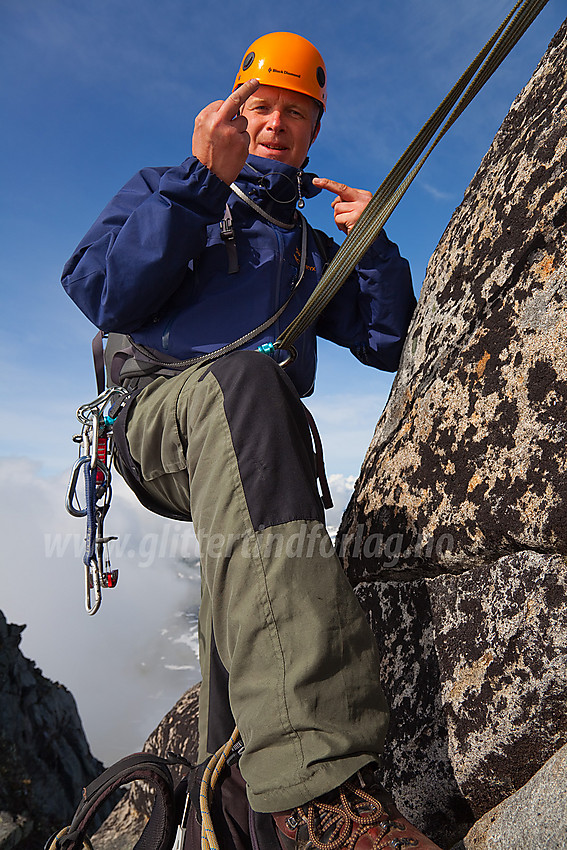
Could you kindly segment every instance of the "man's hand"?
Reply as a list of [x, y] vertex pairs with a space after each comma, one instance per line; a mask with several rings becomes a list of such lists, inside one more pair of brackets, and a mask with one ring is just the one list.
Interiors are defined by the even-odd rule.
[[336, 194], [332, 204], [335, 222], [339, 229], [348, 235], [373, 196], [370, 192], [350, 187], [345, 184], [339, 183], [326, 178], [313, 178], [313, 184]]
[[259, 80], [252, 79], [243, 84], [224, 101], [219, 100], [206, 106], [196, 117], [192, 143], [192, 153], [219, 178], [229, 185], [236, 179], [244, 164], [248, 153], [250, 138], [247, 132], [247, 119], [239, 114], [240, 109], [247, 99], [259, 86]]

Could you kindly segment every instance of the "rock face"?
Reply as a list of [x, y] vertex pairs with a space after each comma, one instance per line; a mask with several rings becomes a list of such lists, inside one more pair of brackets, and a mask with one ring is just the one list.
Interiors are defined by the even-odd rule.
[[388, 404], [377, 427], [336, 541], [348, 575], [373, 626], [383, 652], [381, 675], [393, 713], [384, 764], [385, 780], [406, 813], [445, 849], [462, 836], [474, 821], [522, 787], [567, 740], [567, 564], [567, 456], [564, 449], [567, 422], [567, 46], [567, 21], [556, 35], [530, 82], [517, 98], [432, 257]]
[[458, 577], [439, 578], [430, 582], [430, 596], [441, 682], [441, 697], [449, 733], [449, 753], [458, 785], [477, 815], [485, 812], [527, 782], [536, 770], [567, 741], [567, 574], [564, 557], [523, 552], [502, 559], [496, 564], [472, 570]]
[[464, 840], [455, 850], [493, 850], [520, 847], [524, 850], [563, 850], [567, 845], [567, 747], [563, 747], [524, 787], [478, 821]]
[[[354, 542], [346, 546], [350, 574], [354, 579], [410, 576], [412, 567], [421, 574], [456, 573], [525, 549], [546, 553], [567, 553], [567, 458], [563, 450], [567, 426], [567, 315], [565, 310], [567, 221], [567, 106], [565, 30], [561, 29], [527, 87], [516, 100], [431, 259], [401, 363], [386, 410], [379, 422], [342, 532], [351, 534]], [[364, 528], [365, 545], [356, 546], [358, 525]]]
[[45, 678], [35, 665], [24, 657], [19, 648], [23, 626], [8, 624], [0, 611], [0, 811], [8, 813], [2, 817], [2, 831], [8, 832], [10, 818], [18, 830], [18, 839], [33, 830], [26, 842], [26, 848], [42, 847], [50, 834], [68, 823], [80, 798], [81, 789], [103, 770], [102, 764], [91, 755], [73, 697], [64, 687]]

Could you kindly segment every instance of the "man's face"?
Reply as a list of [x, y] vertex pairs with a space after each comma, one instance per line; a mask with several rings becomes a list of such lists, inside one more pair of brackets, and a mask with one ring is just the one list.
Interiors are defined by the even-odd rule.
[[259, 156], [276, 160], [300, 168], [305, 159], [310, 145], [320, 131], [317, 125], [318, 107], [313, 99], [303, 94], [272, 86], [260, 85], [256, 91], [248, 98], [241, 110], [248, 122], [247, 131], [250, 137], [249, 153]]

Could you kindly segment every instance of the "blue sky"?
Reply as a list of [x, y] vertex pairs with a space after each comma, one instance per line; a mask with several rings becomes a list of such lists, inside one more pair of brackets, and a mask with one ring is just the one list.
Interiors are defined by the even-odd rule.
[[[312, 150], [310, 168], [323, 176], [375, 191], [383, 177], [512, 5], [512, 0], [414, 0], [336, 3], [304, 0], [275, 4], [227, 0], [220, 4], [173, 0], [5, 0], [0, 5], [0, 159], [2, 163], [0, 348], [3, 400], [0, 416], [0, 496], [5, 540], [0, 606], [10, 618], [29, 623], [28, 651], [54, 676], [83, 694], [85, 683], [72, 673], [74, 656], [70, 647], [47, 650], [45, 611], [66, 614], [55, 579], [41, 585], [42, 600], [29, 590], [34, 578], [26, 559], [42, 559], [29, 540], [49, 514], [52, 530], [68, 528], [63, 512], [64, 480], [77, 452], [70, 438], [76, 431], [75, 408], [95, 395], [90, 352], [93, 329], [64, 293], [58, 281], [65, 261], [111, 195], [142, 166], [177, 164], [190, 153], [194, 115], [209, 102], [228, 95], [244, 49], [263, 32], [292, 29], [313, 41], [326, 59], [330, 98], [321, 133]], [[385, 228], [411, 263], [415, 289], [419, 292], [429, 258], [516, 94], [527, 81], [565, 15], [565, 3], [551, 0], [528, 33], [434, 153]], [[334, 478], [341, 508], [357, 473], [393, 378], [362, 366], [347, 352], [325, 343], [321, 348], [317, 390], [309, 405], [317, 417], [326, 448], [327, 470]], [[311, 223], [337, 236], [330, 211], [332, 196], [325, 193], [305, 208]]]
[[[243, 51], [260, 33], [284, 29], [297, 30], [315, 42], [327, 61], [329, 84], [329, 107], [320, 136], [312, 151], [311, 166], [317, 173], [374, 191], [396, 159], [508, 10], [511, 0], [403, 0], [371, 4], [358, 0], [345, 4], [291, 0], [280, 5], [227, 1], [220, 5], [181, 0], [43, 0], [5, 0], [0, 6], [0, 100], [3, 119], [0, 153], [4, 168], [0, 230], [2, 236], [0, 350], [6, 398], [0, 421], [1, 455], [33, 457], [46, 474], [59, 471], [66, 462], [68, 433], [74, 429], [74, 408], [93, 394], [89, 345], [93, 330], [60, 288], [59, 279], [64, 262], [112, 194], [141, 166], [179, 163], [190, 152], [193, 117], [205, 104], [228, 93]], [[551, 0], [520, 44], [439, 147], [386, 227], [412, 265], [415, 289], [419, 290], [427, 261], [515, 95], [529, 77], [564, 15], [564, 3]], [[360, 366], [349, 353], [324, 344], [321, 349], [318, 389], [312, 408], [328, 411], [345, 392], [353, 419], [358, 418], [357, 436], [329, 452], [330, 472], [357, 474], [364, 448], [359, 442], [368, 414], [370, 435], [392, 378]], [[312, 223], [334, 233], [328, 192], [307, 204]], [[353, 399], [364, 399], [360, 411]], [[375, 398], [374, 412], [366, 406]]]

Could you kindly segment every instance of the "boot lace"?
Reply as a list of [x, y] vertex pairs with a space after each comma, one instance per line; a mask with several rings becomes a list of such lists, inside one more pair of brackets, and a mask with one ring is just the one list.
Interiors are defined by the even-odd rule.
[[399, 848], [407, 846], [415, 846], [418, 842], [410, 838], [387, 836], [391, 829], [404, 830], [404, 825], [392, 820], [383, 805], [366, 791], [347, 781], [340, 787], [338, 799], [332, 802], [317, 799], [304, 806], [295, 809], [288, 822], [290, 826], [298, 825], [299, 821], [306, 822], [310, 844], [317, 850], [353, 850], [359, 838], [373, 830], [372, 843], [373, 850], [386, 847]]

